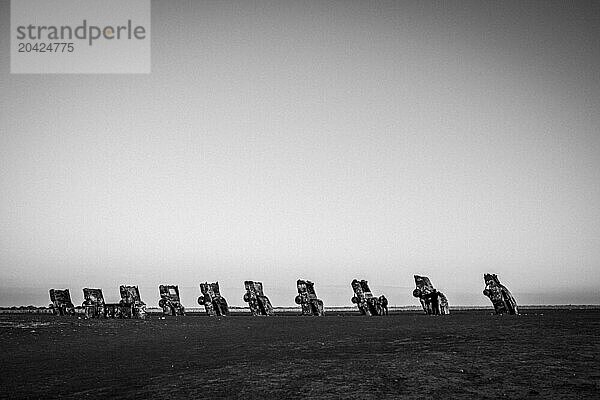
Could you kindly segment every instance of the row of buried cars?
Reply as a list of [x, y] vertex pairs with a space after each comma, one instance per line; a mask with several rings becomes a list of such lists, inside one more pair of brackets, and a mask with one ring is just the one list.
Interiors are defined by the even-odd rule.
[[[133, 318], [144, 319], [146, 315], [146, 305], [141, 299], [138, 287], [122, 285], [119, 290], [121, 299], [118, 303], [106, 303], [101, 289], [83, 288], [84, 301], [81, 306], [75, 306], [71, 300], [69, 289], [50, 289], [51, 302], [50, 307], [55, 315], [82, 315], [87, 318]], [[435, 289], [428, 277], [424, 276], [414, 275], [416, 287], [413, 292], [413, 296], [418, 298], [425, 314], [432, 315], [445, 315], [450, 313], [447, 298], [443, 293]], [[370, 289], [367, 281], [354, 279], [351, 284], [354, 294], [351, 300], [362, 315], [379, 316], [388, 314], [388, 301], [384, 295], [374, 296]], [[485, 287], [483, 294], [491, 300], [496, 314], [519, 314], [516, 301], [508, 289], [501, 284], [496, 274], [484, 274]], [[229, 316], [229, 307], [225, 298], [221, 295], [218, 282], [210, 283], [200, 283], [200, 295], [197, 303], [203, 307], [209, 316]], [[251, 314], [255, 316], [267, 316], [275, 314], [269, 298], [264, 294], [262, 282], [252, 281], [244, 281], [245, 293], [242, 299], [248, 303]], [[294, 298], [297, 305], [301, 305], [301, 315], [324, 316], [324, 305], [322, 300], [317, 297], [313, 282], [306, 280], [297, 280], [298, 295]], [[158, 304], [164, 315], [185, 315], [185, 309], [181, 302], [178, 285], [159, 285], [160, 300]]]

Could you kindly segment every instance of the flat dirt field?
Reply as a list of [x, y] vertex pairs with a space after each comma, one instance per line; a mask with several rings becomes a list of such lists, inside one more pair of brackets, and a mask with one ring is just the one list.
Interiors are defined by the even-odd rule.
[[488, 311], [463, 311], [439, 318], [408, 312], [382, 317], [362, 317], [350, 314], [326, 316], [322, 318], [293, 316], [212, 318], [197, 315], [163, 319], [151, 315], [148, 320], [81, 320], [74, 317], [55, 317], [47, 315], [0, 315], [0, 397], [5, 398], [206, 398], [340, 398], [359, 399], [374, 398], [600, 398], [600, 310], [542, 310], [524, 309], [522, 316], [494, 316]]

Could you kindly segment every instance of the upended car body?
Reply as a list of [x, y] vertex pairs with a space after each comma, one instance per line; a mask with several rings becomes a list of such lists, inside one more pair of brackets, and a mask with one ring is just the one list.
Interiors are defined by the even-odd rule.
[[54, 315], [60, 315], [58, 316], [69, 315], [75, 315], [75, 307], [71, 299], [69, 289], [50, 289], [49, 292], [51, 303], [49, 306], [51, 309]]
[[105, 302], [102, 291], [102, 289], [94, 288], [83, 288], [84, 300], [82, 304], [83, 311], [86, 318], [107, 318], [107, 310]]
[[501, 284], [496, 274], [490, 274], [486, 273], [484, 276], [485, 287], [483, 294], [491, 300], [496, 314], [503, 314], [507, 313], [513, 315], [519, 315], [517, 303], [509, 290], [505, 286]]
[[202, 295], [198, 297], [198, 304], [205, 307], [206, 313], [210, 316], [225, 316], [229, 315], [229, 308], [226, 299], [220, 294], [219, 283], [217, 282], [211, 283], [205, 282], [207, 283], [200, 283], [200, 290]]
[[159, 301], [159, 307], [161, 307], [164, 315], [169, 315], [174, 316], [181, 315], [185, 315], [185, 308], [181, 303], [178, 286], [176, 285], [159, 285], [159, 291], [161, 299]]
[[302, 315], [313, 316], [324, 316], [324, 305], [322, 300], [318, 299], [314, 287], [314, 283], [310, 281], [306, 280], [297, 280], [297, 286], [298, 294], [295, 298], [296, 304], [300, 305], [302, 309]]
[[354, 292], [354, 296], [351, 298], [352, 303], [356, 304], [361, 314], [362, 315], [373, 316], [388, 315], [388, 299], [383, 295], [376, 297], [373, 295], [366, 280], [359, 280], [355, 279], [350, 283]]
[[450, 313], [449, 308], [448, 301], [445, 295], [434, 288], [429, 278], [425, 276], [414, 275], [416, 287], [413, 292], [413, 296], [419, 299], [425, 314], [430, 315], [444, 315]]
[[119, 313], [121, 318], [130, 318], [145, 319], [146, 315], [146, 304], [141, 299], [139, 290], [137, 286], [132, 286], [122, 285], [119, 287], [121, 299], [119, 304], [120, 308]]
[[243, 300], [249, 304], [250, 311], [253, 316], [270, 316], [274, 314], [274, 311], [270, 301], [267, 296], [264, 295], [262, 282], [248, 281], [244, 281], [246, 292], [243, 297]]

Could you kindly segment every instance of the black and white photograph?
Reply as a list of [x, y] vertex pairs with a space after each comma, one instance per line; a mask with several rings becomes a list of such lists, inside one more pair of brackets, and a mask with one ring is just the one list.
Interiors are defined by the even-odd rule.
[[600, 0], [0, 0], [0, 399], [600, 399]]

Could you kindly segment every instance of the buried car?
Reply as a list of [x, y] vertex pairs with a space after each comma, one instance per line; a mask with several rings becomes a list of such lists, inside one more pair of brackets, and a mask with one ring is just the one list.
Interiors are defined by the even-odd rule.
[[274, 314], [273, 308], [268, 297], [264, 295], [262, 282], [248, 281], [244, 281], [246, 292], [243, 297], [243, 300], [249, 304], [250, 309], [252, 316], [270, 316]]
[[354, 292], [354, 295], [351, 300], [358, 307], [361, 314], [371, 316], [388, 315], [388, 307], [387, 309], [388, 302], [387, 298], [383, 295], [376, 297], [373, 295], [366, 280], [359, 280], [355, 279], [350, 283]]
[[306, 280], [297, 280], [297, 286], [298, 294], [295, 298], [295, 303], [301, 305], [302, 311], [301, 315], [324, 316], [324, 306], [322, 300], [318, 299], [314, 287], [314, 283], [310, 281]]
[[105, 302], [102, 291], [102, 289], [94, 288], [83, 288], [84, 300], [82, 304], [83, 311], [86, 318], [107, 318], [107, 310]]
[[425, 314], [430, 315], [442, 315], [449, 314], [449, 308], [448, 301], [445, 295], [434, 288], [429, 278], [425, 276], [414, 275], [416, 286], [413, 292], [413, 296], [419, 299]]
[[63, 315], [75, 315], [75, 307], [71, 299], [69, 289], [50, 289], [49, 291], [50, 299], [52, 303], [49, 306], [54, 315], [64, 316]]
[[142, 300], [137, 286], [133, 286], [121, 285], [119, 289], [121, 298], [119, 305], [119, 316], [123, 318], [130, 318], [145, 319], [146, 315], [146, 304]]
[[484, 276], [485, 287], [483, 294], [491, 300], [496, 314], [503, 314], [507, 313], [513, 315], [519, 314], [516, 301], [509, 290], [505, 286], [501, 284], [496, 274], [490, 274], [486, 273]]
[[159, 285], [159, 291], [161, 299], [159, 301], [159, 307], [161, 307], [164, 315], [169, 315], [174, 316], [181, 315], [185, 315], [185, 308], [181, 303], [178, 286], [176, 285]]
[[229, 308], [226, 299], [220, 294], [219, 283], [217, 282], [211, 283], [205, 282], [207, 283], [200, 283], [200, 290], [202, 295], [198, 297], [198, 304], [204, 306], [207, 314], [210, 316], [225, 316], [229, 315]]

